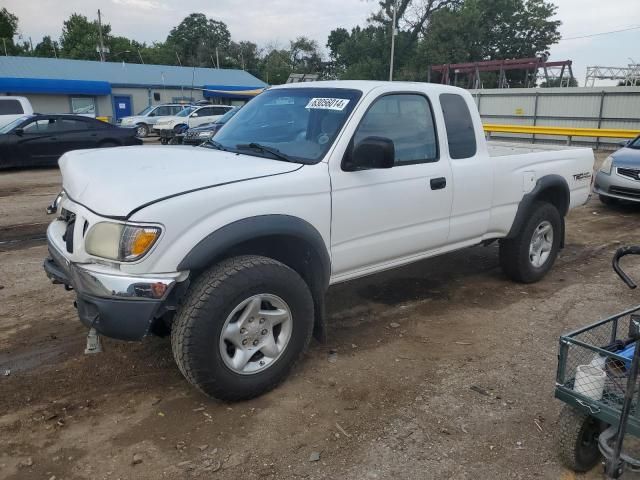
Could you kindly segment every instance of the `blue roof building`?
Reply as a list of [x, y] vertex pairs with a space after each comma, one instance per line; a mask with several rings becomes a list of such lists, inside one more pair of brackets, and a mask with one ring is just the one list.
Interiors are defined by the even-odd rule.
[[87, 113], [115, 119], [139, 112], [150, 105], [162, 103], [208, 100], [213, 103], [230, 104], [241, 104], [261, 91], [267, 84], [245, 71], [241, 70], [138, 64], [47, 58], [0, 56], [0, 94], [23, 95], [30, 99], [35, 111], [42, 113]]

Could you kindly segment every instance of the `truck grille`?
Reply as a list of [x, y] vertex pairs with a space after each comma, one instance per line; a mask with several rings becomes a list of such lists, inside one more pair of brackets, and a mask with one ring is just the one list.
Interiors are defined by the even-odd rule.
[[627, 168], [617, 168], [617, 173], [622, 176], [624, 176], [630, 178], [634, 180], [640, 180], [640, 171], [639, 169]]

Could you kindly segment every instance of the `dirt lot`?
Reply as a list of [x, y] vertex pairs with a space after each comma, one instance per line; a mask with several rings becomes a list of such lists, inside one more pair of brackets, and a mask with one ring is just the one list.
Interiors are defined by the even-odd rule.
[[[186, 384], [173, 363], [168, 339], [153, 338], [138, 344], [105, 340], [102, 355], [83, 355], [85, 330], [77, 321], [71, 293], [49, 283], [40, 266], [46, 251], [42, 237], [47, 219], [42, 210], [60, 189], [57, 169], [0, 174], [0, 375], [0, 479], [180, 479], [184, 478], [363, 479], [487, 479], [576, 478], [558, 463], [555, 452], [556, 420], [561, 404], [553, 398], [558, 335], [639, 302], [638, 296], [624, 287], [610, 269], [610, 256], [619, 244], [640, 242], [640, 208], [605, 208], [595, 199], [570, 214], [567, 221], [568, 243], [551, 274], [539, 284], [524, 286], [507, 281], [498, 267], [496, 246], [478, 247], [332, 288], [329, 293], [330, 337], [326, 344], [314, 344], [291, 378], [276, 390], [254, 401], [227, 404], [207, 399]], [[629, 269], [640, 279], [640, 268]], [[600, 478], [595, 471], [583, 478]], [[309, 461], [319, 452], [319, 461]]]

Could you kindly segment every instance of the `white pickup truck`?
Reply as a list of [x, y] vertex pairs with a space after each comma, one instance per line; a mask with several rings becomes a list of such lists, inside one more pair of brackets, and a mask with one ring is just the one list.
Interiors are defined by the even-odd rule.
[[328, 286], [480, 243], [500, 240], [500, 262], [507, 276], [519, 282], [537, 282], [551, 267], [564, 240], [564, 218], [570, 208], [584, 204], [589, 198], [594, 157], [591, 149], [487, 143], [473, 97], [463, 89], [424, 83], [333, 81], [274, 86], [250, 102], [203, 147], [136, 147], [68, 152], [60, 160], [64, 189], [49, 209], [58, 216], [47, 229], [50, 256], [43, 265], [51, 280], [76, 290], [79, 319], [95, 332], [118, 339], [138, 340], [150, 334], [170, 331], [175, 361], [185, 377], [207, 395], [229, 400], [250, 398], [269, 390], [283, 379], [308, 345], [313, 334], [322, 339], [325, 330], [324, 299]]

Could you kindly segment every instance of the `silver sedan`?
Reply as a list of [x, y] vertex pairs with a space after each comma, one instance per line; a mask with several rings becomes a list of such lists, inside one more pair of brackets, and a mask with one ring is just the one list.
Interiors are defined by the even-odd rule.
[[612, 204], [622, 200], [636, 202], [640, 202], [640, 136], [626, 143], [623, 147], [608, 157], [606, 158], [596, 175], [594, 186], [594, 192], [599, 194], [600, 200], [606, 204]]

